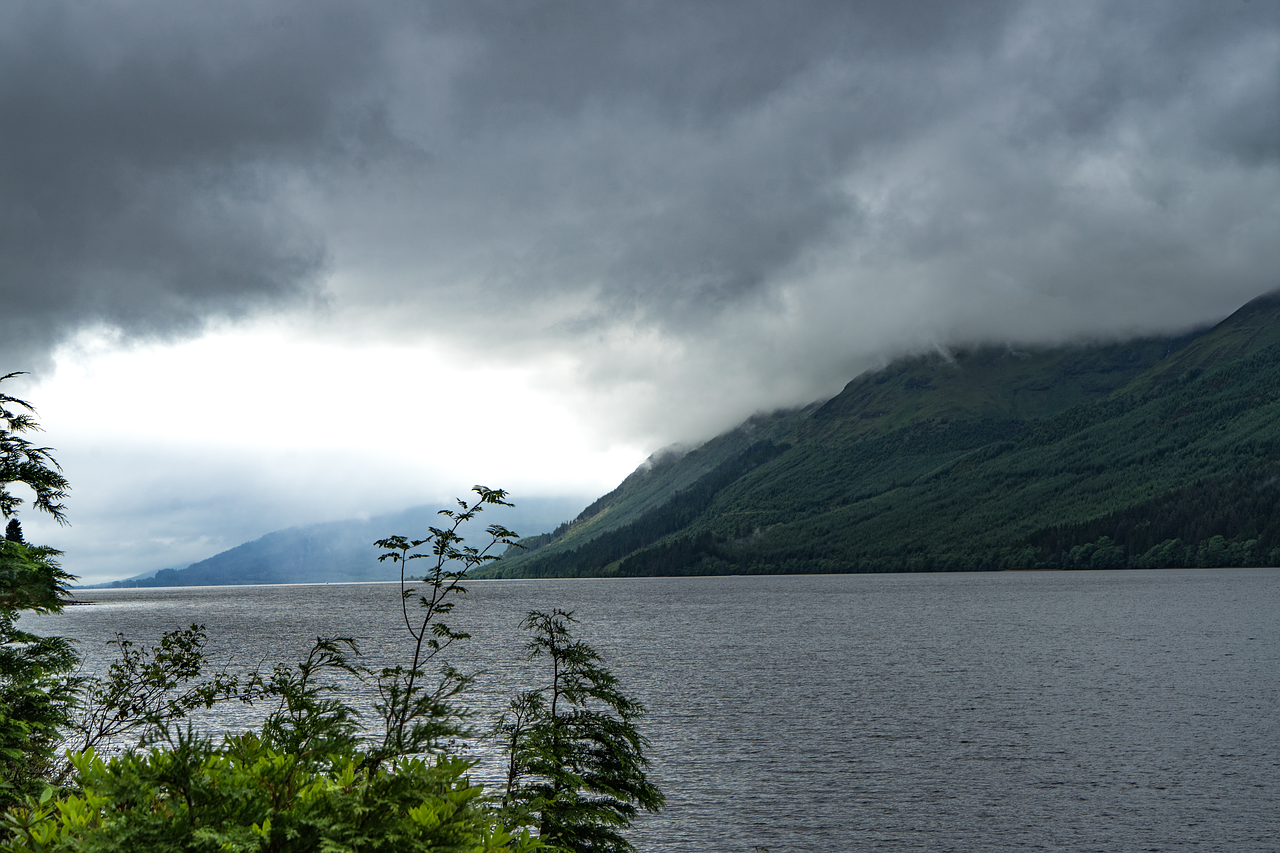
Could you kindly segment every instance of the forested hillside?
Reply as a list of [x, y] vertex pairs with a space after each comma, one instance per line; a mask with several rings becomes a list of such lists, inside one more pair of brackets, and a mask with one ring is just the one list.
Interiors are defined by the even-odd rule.
[[1276, 565], [1280, 556], [1280, 295], [1257, 298], [1217, 326], [1178, 338], [1030, 351], [994, 347], [916, 357], [859, 377], [827, 403], [756, 419], [686, 455], [655, 459], [554, 534], [537, 538], [487, 571], [507, 577], [1190, 566]]

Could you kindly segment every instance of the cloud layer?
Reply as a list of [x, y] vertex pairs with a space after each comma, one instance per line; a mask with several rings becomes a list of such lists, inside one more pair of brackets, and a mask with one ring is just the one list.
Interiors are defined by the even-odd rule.
[[557, 392], [600, 417], [600, 427], [658, 442], [705, 437], [755, 410], [820, 397], [877, 360], [927, 346], [981, 340], [1047, 342], [1175, 328], [1216, 318], [1280, 281], [1280, 7], [1268, 2], [731, 2], [233, 2], [210, 4], [135, 1], [111, 3], [14, 2], [0, 12], [0, 355], [11, 368], [43, 368], [52, 349], [85, 326], [116, 328], [128, 339], [196, 335], [210, 319], [281, 310], [308, 317], [316, 335], [333, 341], [451, 339], [494, 360], [558, 360]]

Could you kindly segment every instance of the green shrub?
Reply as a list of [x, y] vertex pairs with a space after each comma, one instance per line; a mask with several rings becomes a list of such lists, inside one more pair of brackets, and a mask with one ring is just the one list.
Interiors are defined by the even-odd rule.
[[408, 758], [365, 769], [360, 754], [308, 757], [273, 750], [255, 733], [227, 737], [217, 746], [199, 737], [184, 736], [176, 746], [133, 751], [104, 760], [91, 750], [73, 756], [73, 794], [60, 798], [46, 797], [10, 811], [4, 820], [12, 838], [0, 848], [8, 853], [31, 853], [62, 850], [214, 853], [218, 851], [290, 853], [355, 853], [531, 851], [542, 846], [525, 830], [513, 835], [500, 824], [497, 812], [486, 805], [481, 788], [468, 781], [469, 761], [443, 754], [431, 760]]

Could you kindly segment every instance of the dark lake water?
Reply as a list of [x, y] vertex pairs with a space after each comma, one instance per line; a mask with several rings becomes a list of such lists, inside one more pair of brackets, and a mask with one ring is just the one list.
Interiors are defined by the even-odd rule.
[[[1109, 572], [741, 577], [619, 580], [490, 581], [473, 583], [453, 622], [474, 633], [458, 663], [488, 670], [467, 701], [479, 713], [497, 709], [537, 672], [522, 660], [518, 621], [528, 609], [569, 608], [582, 620], [577, 633], [601, 652], [624, 686], [651, 709], [643, 727], [653, 742], [653, 776], [669, 797], [665, 813], [645, 819], [630, 836], [642, 851], [1277, 851], [1280, 837], [1280, 570], [1229, 569]], [[96, 603], [23, 624], [78, 638], [91, 667], [103, 666], [106, 642], [117, 629], [140, 641], [194, 621], [208, 626], [212, 656], [246, 665], [301, 657], [317, 634], [351, 634], [375, 661], [396, 659], [406, 648], [395, 586], [367, 584], [82, 591], [77, 597]]]

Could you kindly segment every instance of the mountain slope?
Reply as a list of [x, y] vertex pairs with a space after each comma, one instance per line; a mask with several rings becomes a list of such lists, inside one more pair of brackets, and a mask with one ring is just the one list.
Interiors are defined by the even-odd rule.
[[[819, 407], [754, 420], [694, 453], [639, 471], [604, 499], [594, 515], [564, 528], [531, 551], [511, 555], [490, 572], [501, 576], [628, 575], [736, 572], [880, 571], [1143, 565], [1253, 565], [1277, 562], [1280, 549], [1280, 298], [1268, 294], [1213, 328], [1179, 338], [1024, 352], [990, 348], [906, 360], [851, 381], [841, 394]], [[591, 520], [614, 508], [631, 507], [610, 527]]]
[[[398, 571], [389, 563], [379, 563], [374, 541], [393, 535], [423, 536], [428, 525], [439, 525], [438, 507], [425, 506], [363, 520], [350, 520], [303, 526], [273, 532], [181, 569], [164, 569], [154, 574], [102, 585], [108, 587], [196, 586], [211, 585], [382, 581], [398, 579]], [[547, 530], [575, 506], [571, 499], [525, 499], [515, 508], [491, 508], [471, 524], [472, 536], [481, 538], [485, 526], [496, 522], [518, 531]]]

